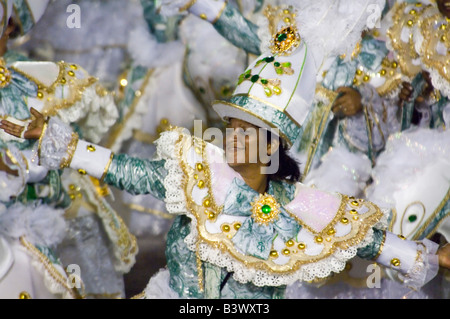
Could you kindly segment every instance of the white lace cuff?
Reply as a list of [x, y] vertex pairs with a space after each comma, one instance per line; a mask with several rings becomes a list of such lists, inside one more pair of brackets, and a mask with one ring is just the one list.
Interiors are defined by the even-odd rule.
[[51, 117], [47, 125], [44, 129], [39, 142], [38, 152], [40, 164], [50, 170], [60, 169], [61, 165], [64, 166], [71, 157], [71, 153], [68, 147], [74, 144], [76, 145], [77, 137], [76, 133], [74, 133], [69, 125], [56, 118]]
[[98, 143], [116, 122], [119, 116], [117, 107], [112, 96], [108, 91], [98, 84], [94, 84], [85, 88], [82, 95], [78, 101], [69, 107], [64, 109], [58, 110], [58, 116], [67, 123], [77, 123], [83, 133], [82, 138]]
[[49, 169], [57, 169], [69, 167], [76, 170], [83, 175], [89, 175], [101, 180], [103, 179], [111, 162], [113, 153], [108, 149], [102, 147], [79, 139], [77, 134], [73, 132], [70, 126], [55, 118], [51, 118], [48, 123], [47, 127], [44, 131], [39, 142], [40, 147], [38, 151], [41, 165]]
[[90, 143], [83, 140], [79, 140], [77, 144], [74, 152], [73, 157], [70, 163], [70, 168], [77, 170], [80, 174], [85, 175], [89, 175], [98, 179], [102, 181], [104, 178], [111, 163], [113, 155], [112, 151], [108, 149], [95, 144]]
[[390, 232], [386, 232], [386, 237], [379, 256], [376, 261], [382, 265], [398, 271], [398, 278], [403, 281], [405, 285], [414, 290], [418, 290], [433, 278], [435, 277], [439, 268], [437, 252], [438, 246], [437, 244], [426, 239], [419, 242], [407, 240]]

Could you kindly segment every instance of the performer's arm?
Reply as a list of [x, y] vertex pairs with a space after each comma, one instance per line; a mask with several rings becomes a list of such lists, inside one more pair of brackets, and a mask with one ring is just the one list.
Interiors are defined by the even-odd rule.
[[372, 260], [381, 265], [397, 271], [401, 280], [409, 287], [413, 289], [419, 289], [433, 278], [435, 277], [439, 269], [440, 261], [439, 262], [440, 255], [444, 256], [444, 254], [438, 254], [438, 244], [426, 239], [419, 241], [408, 240], [401, 236], [385, 231], [374, 228], [374, 241], [370, 244], [364, 247], [358, 249], [358, 256], [364, 259]]
[[[41, 125], [43, 115], [32, 109], [33, 114], [37, 119], [29, 125], [24, 135], [27, 138], [39, 138], [36, 156], [39, 158], [39, 164], [50, 170], [69, 168], [76, 170], [81, 174], [91, 176], [133, 194], [150, 194], [162, 200], [166, 194], [163, 184], [166, 173], [163, 160], [156, 161], [133, 158], [124, 154], [116, 155], [110, 150], [101, 146], [79, 139], [78, 134], [67, 124], [56, 118], [51, 118], [45, 123]], [[2, 121], [1, 127], [9, 134], [19, 134], [23, 128], [7, 121]]]
[[260, 49], [260, 40], [257, 34], [258, 28], [255, 24], [244, 18], [237, 8], [231, 5], [225, 0], [212, 1], [210, 0], [197, 0], [195, 1], [179, 1], [174, 4], [173, 1], [162, 1], [161, 8], [162, 14], [170, 15], [186, 11], [203, 19], [211, 23], [220, 34], [234, 45], [250, 53], [257, 55], [261, 54]]

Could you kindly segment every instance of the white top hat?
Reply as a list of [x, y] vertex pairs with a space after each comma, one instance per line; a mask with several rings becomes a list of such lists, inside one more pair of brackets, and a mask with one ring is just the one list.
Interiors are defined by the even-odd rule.
[[275, 7], [267, 6], [265, 13], [268, 19], [270, 40], [262, 39], [261, 43], [268, 43], [266, 50], [260, 50], [264, 53], [254, 60], [239, 78], [237, 86], [231, 98], [226, 101], [214, 101], [213, 106], [214, 110], [225, 120], [232, 118], [238, 118], [258, 126], [269, 129], [277, 129], [284, 145], [289, 148], [298, 136], [300, 129], [312, 106], [317, 80], [317, 74], [323, 61], [331, 56], [351, 52], [361, 38], [361, 32], [371, 26], [366, 23], [368, 16], [373, 13], [368, 9], [370, 5], [376, 5], [383, 9], [385, 0], [346, 1], [324, 0], [320, 2], [295, 2], [295, 7], [286, 5]]

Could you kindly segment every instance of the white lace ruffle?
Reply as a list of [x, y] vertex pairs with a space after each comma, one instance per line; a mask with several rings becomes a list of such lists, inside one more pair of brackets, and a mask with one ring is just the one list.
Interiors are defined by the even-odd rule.
[[77, 123], [80, 127], [84, 139], [88, 140], [94, 143], [99, 143], [105, 134], [115, 123], [119, 116], [117, 107], [111, 94], [104, 94], [104, 96], [98, 95], [97, 83], [86, 88], [83, 93], [81, 100], [77, 102], [68, 108], [58, 110], [58, 115], [60, 119], [66, 123]]
[[[251, 282], [257, 286], [275, 286], [286, 285], [298, 280], [303, 281], [310, 281], [316, 278], [324, 278], [330, 275], [334, 272], [339, 273], [345, 268], [346, 262], [356, 256], [358, 248], [366, 246], [373, 242], [373, 231], [371, 228], [360, 243], [345, 250], [340, 249], [336, 249], [330, 256], [319, 261], [301, 266], [297, 271], [287, 274], [277, 274], [247, 267], [243, 262], [236, 259], [229, 253], [221, 250], [205, 243], [199, 243], [199, 237], [196, 218], [187, 208], [185, 195], [181, 183], [185, 177], [180, 167], [179, 159], [177, 153], [177, 143], [182, 133], [178, 130], [163, 133], [157, 143], [157, 157], [166, 159], [166, 167], [168, 174], [164, 182], [166, 189], [166, 202], [169, 213], [176, 214], [185, 214], [191, 219], [190, 232], [186, 237], [184, 241], [189, 249], [198, 253], [201, 260], [214, 264], [220, 267], [226, 268], [228, 272], [233, 272], [234, 279], [242, 283]], [[375, 226], [383, 229], [387, 227], [387, 212], [384, 211], [385, 215]]]
[[403, 281], [406, 286], [416, 291], [418, 290], [435, 277], [438, 272], [439, 268], [439, 263], [438, 256], [436, 253], [438, 248], [437, 244], [427, 239], [425, 239], [418, 243], [418, 251], [416, 260], [414, 264], [411, 268], [405, 275], [399, 274], [399, 278]]
[[[174, 131], [164, 132], [161, 136], [155, 143], [157, 146], [156, 159], [165, 159], [165, 168], [168, 173], [164, 180], [164, 184], [166, 191], [165, 203], [169, 213], [178, 215], [187, 213], [186, 199], [183, 188], [182, 189], [183, 172], [179, 164], [179, 160], [176, 151], [176, 144], [181, 135], [180, 130]], [[192, 215], [191, 216], [192, 222], [196, 223]]]
[[442, 77], [438, 71], [434, 69], [428, 68], [429, 74], [430, 72], [431, 81], [433, 85], [433, 87], [439, 90], [441, 94], [449, 98], [450, 98], [450, 86], [449, 81]]
[[[359, 244], [344, 250], [340, 249], [336, 249], [332, 255], [319, 261], [301, 266], [297, 271], [287, 274], [276, 274], [261, 270], [249, 268], [240, 261], [236, 260], [229, 254], [206, 244], [200, 244], [198, 252], [201, 259], [221, 267], [225, 268], [230, 272], [234, 272], [233, 278], [242, 283], [252, 282], [255, 286], [275, 286], [286, 285], [296, 281], [310, 281], [319, 278], [326, 278], [334, 272], [338, 273], [344, 270], [347, 261], [355, 257], [357, 253], [357, 249], [365, 246], [369, 244], [373, 241], [373, 229], [368, 231], [365, 237]], [[191, 228], [191, 232], [185, 240], [190, 250], [196, 250], [196, 243], [198, 239], [197, 229], [192, 223]]]
[[45, 167], [51, 170], [58, 169], [60, 168], [60, 164], [63, 158], [67, 157], [68, 153], [68, 146], [72, 139], [72, 129], [69, 125], [54, 117], [51, 117], [48, 123], [48, 126], [42, 139], [40, 151], [40, 164]]

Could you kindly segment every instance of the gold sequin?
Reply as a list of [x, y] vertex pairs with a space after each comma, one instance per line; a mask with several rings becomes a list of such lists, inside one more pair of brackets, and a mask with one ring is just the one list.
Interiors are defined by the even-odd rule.
[[22, 291], [19, 295], [19, 299], [32, 299], [30, 294], [28, 292], [24, 291]]
[[294, 245], [294, 241], [293, 240], [289, 240], [286, 242], [286, 246], [291, 247]]
[[203, 188], [205, 186], [205, 182], [203, 180], [199, 180], [197, 184], [197, 185], [199, 188]]
[[393, 258], [391, 261], [391, 265], [393, 265], [395, 267], [399, 267], [401, 263], [399, 259], [397, 258]]
[[203, 206], [205, 207], [209, 207], [211, 206], [211, 202], [209, 198], [205, 199], [203, 202]]

